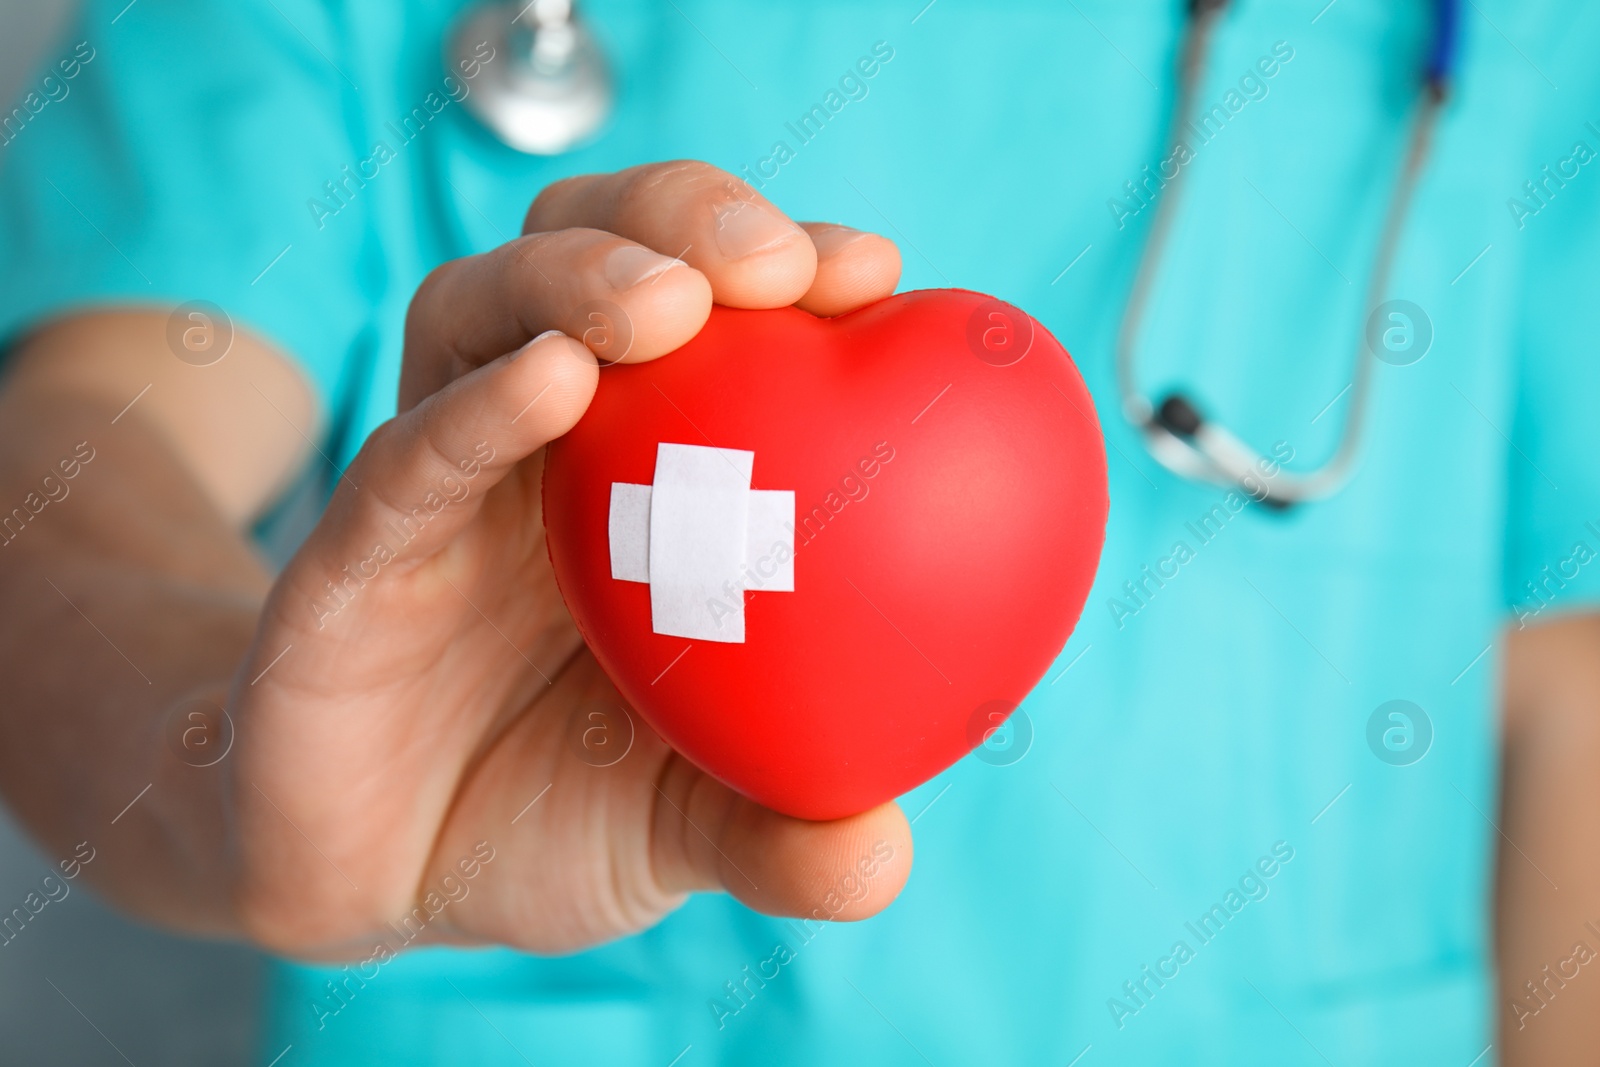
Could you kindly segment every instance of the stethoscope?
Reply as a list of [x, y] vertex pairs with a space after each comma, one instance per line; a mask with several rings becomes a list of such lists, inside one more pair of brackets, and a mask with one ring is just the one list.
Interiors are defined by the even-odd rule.
[[485, 41], [494, 48], [497, 59], [481, 65], [474, 91], [463, 99], [466, 106], [489, 130], [511, 147], [533, 155], [557, 155], [577, 147], [597, 134], [613, 107], [613, 78], [598, 42], [576, 14], [572, 0], [533, 0], [527, 3], [482, 3], [458, 24], [445, 48], [448, 68], [466, 70]]
[[[468, 108], [507, 145], [531, 154], [556, 155], [576, 147], [599, 131], [613, 106], [613, 79], [597, 41], [577, 16], [572, 0], [534, 0], [519, 10], [516, 3], [484, 3], [460, 23], [446, 50], [452, 65], [469, 57], [487, 40], [505, 60], [483, 65], [476, 91], [464, 99]], [[1349, 403], [1337, 447], [1326, 463], [1310, 471], [1292, 472], [1268, 460], [1219, 423], [1203, 416], [1194, 400], [1175, 391], [1153, 405], [1136, 386], [1134, 353], [1150, 294], [1161, 265], [1179, 201], [1183, 166], [1167, 183], [1155, 207], [1150, 231], [1117, 334], [1116, 368], [1123, 415], [1140, 434], [1151, 455], [1166, 468], [1190, 480], [1245, 488], [1257, 501], [1280, 509], [1337, 493], [1352, 473], [1368, 415], [1373, 360], [1364, 331], [1354, 359]], [[1458, 53], [1460, 0], [1428, 0], [1433, 14], [1433, 37], [1421, 69], [1421, 97], [1402, 170], [1396, 182], [1372, 266], [1363, 313], [1377, 306], [1386, 289], [1398, 242], [1430, 150], [1433, 129], [1447, 96]], [[1179, 55], [1179, 86], [1169, 118], [1166, 144], [1172, 147], [1193, 116], [1197, 91], [1216, 25], [1229, 0], [1190, 0]]]
[[[1329, 496], [1341, 489], [1353, 471], [1369, 411], [1373, 354], [1364, 329], [1354, 360], [1349, 404], [1337, 447], [1326, 463], [1310, 471], [1292, 472], [1262, 456], [1224, 426], [1202, 415], [1196, 403], [1182, 392], [1172, 392], [1155, 405], [1140, 392], [1135, 377], [1135, 348], [1152, 287], [1160, 267], [1176, 211], [1183, 167], [1162, 191], [1115, 343], [1117, 378], [1124, 417], [1141, 435], [1150, 454], [1166, 468], [1190, 480], [1243, 488], [1259, 502], [1278, 509]], [[1436, 120], [1446, 100], [1457, 56], [1460, 0], [1430, 0], [1434, 34], [1421, 71], [1421, 96], [1404, 164], [1394, 189], [1371, 270], [1363, 316], [1382, 300], [1416, 185], [1426, 163]], [[1229, 0], [1190, 0], [1185, 33], [1179, 52], [1179, 87], [1169, 121], [1167, 145], [1176, 145], [1180, 131], [1192, 120], [1197, 89], [1215, 26]]]

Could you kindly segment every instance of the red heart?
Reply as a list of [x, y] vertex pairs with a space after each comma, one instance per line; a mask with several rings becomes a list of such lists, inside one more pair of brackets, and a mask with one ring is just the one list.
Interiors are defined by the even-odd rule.
[[[1029, 692], [1061, 651], [1079, 615], [1098, 565], [1108, 507], [1104, 450], [1091, 399], [1067, 352], [1042, 327], [1017, 309], [975, 292], [935, 290], [902, 294], [832, 320], [794, 309], [753, 311], [715, 307], [703, 331], [680, 350], [655, 362], [604, 367], [594, 402], [575, 428], [548, 449], [543, 489], [550, 556], [562, 594], [583, 636], [620, 692], [665, 740], [702, 769], [761, 804], [804, 819], [830, 819], [861, 812], [923, 783], [976, 746]], [[738, 644], [653, 633], [650, 586], [612, 578], [608, 528], [613, 483], [652, 484], [660, 442], [753, 451], [752, 489], [795, 491], [794, 592], [755, 590], [745, 594], [745, 640]]]

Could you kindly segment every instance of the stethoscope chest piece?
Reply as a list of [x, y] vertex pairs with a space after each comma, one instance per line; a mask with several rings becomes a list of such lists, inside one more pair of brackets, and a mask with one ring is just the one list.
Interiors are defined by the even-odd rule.
[[[520, 11], [516, 4], [491, 3], [479, 5], [458, 25], [447, 46], [447, 60], [452, 72], [476, 61], [481, 67], [472, 91], [463, 101], [469, 110], [506, 144], [524, 153], [556, 156], [594, 137], [609, 115], [613, 102], [612, 78], [601, 49], [588, 29], [574, 16], [571, 0], [537, 0]], [[493, 59], [485, 62], [483, 44], [493, 47]]]

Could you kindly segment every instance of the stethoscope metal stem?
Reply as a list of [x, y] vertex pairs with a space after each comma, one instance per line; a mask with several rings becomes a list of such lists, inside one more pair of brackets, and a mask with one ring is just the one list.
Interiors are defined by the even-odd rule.
[[536, 0], [526, 3], [483, 3], [460, 22], [448, 40], [447, 61], [453, 70], [485, 42], [495, 49], [496, 60], [483, 64], [475, 92], [465, 98], [465, 104], [503, 143], [531, 155], [557, 155], [577, 147], [597, 134], [613, 107], [613, 77], [597, 41], [579, 17], [571, 0]]

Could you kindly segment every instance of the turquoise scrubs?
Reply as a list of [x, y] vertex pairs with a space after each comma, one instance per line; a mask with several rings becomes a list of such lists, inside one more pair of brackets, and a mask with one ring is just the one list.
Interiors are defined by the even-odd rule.
[[[335, 1001], [325, 984], [343, 971], [278, 966], [261, 1062], [541, 1064], [1481, 1064], [1507, 1003], [1493, 991], [1490, 912], [1498, 752], [1493, 698], [1500, 628], [1592, 608], [1600, 585], [1600, 383], [1594, 290], [1600, 245], [1600, 8], [1577, 1], [1480, 0], [1466, 9], [1463, 73], [1398, 255], [1388, 295], [1422, 308], [1431, 337], [1420, 361], [1378, 364], [1360, 473], [1337, 498], [1282, 514], [1165, 473], [1122, 422], [1110, 367], [1116, 327], [1158, 194], [1181, 4], [1023, 2], [600, 0], [585, 4], [621, 79], [617, 114], [593, 146], [548, 160], [503, 148], [451, 96], [439, 54], [458, 0], [91, 1], [51, 64], [83, 41], [94, 56], [13, 115], [0, 151], [0, 328], [7, 336], [83, 306], [209, 300], [301, 361], [327, 411], [325, 451], [342, 461], [393, 408], [406, 303], [428, 269], [515, 236], [529, 198], [556, 177], [696, 156], [753, 178], [788, 213], [883, 231], [901, 244], [907, 288], [952, 285], [992, 292], [1031, 310], [1069, 347], [1090, 384], [1109, 440], [1112, 509], [1104, 560], [1080, 627], [1010, 733], [902, 800], [917, 832], [916, 868], [900, 901], [877, 919], [845, 927], [764, 919], [723, 896], [699, 896], [653, 930], [568, 958], [542, 959], [503, 950], [413, 952]], [[1222, 25], [1200, 99], [1219, 108], [1186, 164], [1185, 202], [1144, 328], [1139, 381], [1152, 395], [1180, 385], [1247, 439], [1303, 470], [1327, 458], [1341, 435], [1371, 256], [1403, 152], [1429, 4], [1375, 0], [1240, 0]]]

